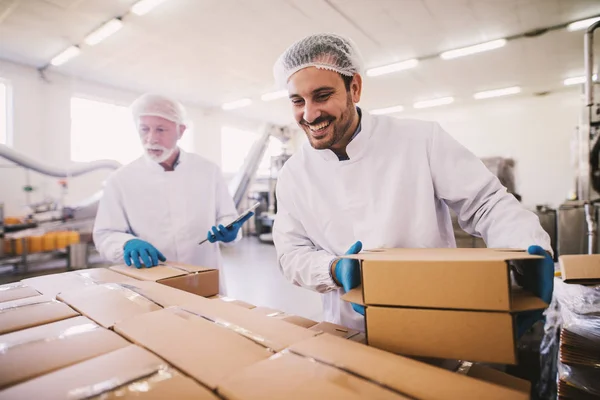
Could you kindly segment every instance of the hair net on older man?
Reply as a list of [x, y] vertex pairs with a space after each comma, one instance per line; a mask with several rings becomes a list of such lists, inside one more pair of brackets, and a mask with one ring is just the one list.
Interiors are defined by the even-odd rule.
[[177, 124], [184, 124], [184, 122], [186, 117], [184, 108], [182, 104], [168, 97], [155, 94], [144, 94], [135, 100], [130, 106], [135, 122], [138, 122], [139, 117], [144, 116], [155, 116], [164, 118]]
[[295, 73], [302, 69], [309, 67], [313, 67], [331, 70], [346, 76], [352, 76], [357, 73], [361, 73], [363, 65], [362, 58], [356, 46], [350, 39], [334, 34], [313, 34], [302, 39], [291, 45], [279, 58], [276, 62], [273, 69], [276, 83], [279, 87], [285, 87], [290, 77]]

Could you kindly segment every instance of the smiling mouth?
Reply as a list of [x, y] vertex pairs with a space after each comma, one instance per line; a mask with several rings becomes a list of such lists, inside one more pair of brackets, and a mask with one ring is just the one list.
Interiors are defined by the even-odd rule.
[[317, 124], [307, 124], [307, 125], [311, 132], [316, 133], [320, 133], [324, 131], [330, 125], [332, 121], [330, 120]]

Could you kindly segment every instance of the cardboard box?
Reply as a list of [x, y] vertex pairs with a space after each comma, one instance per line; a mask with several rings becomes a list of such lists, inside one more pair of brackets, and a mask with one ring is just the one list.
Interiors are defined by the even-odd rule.
[[217, 296], [213, 296], [209, 298], [212, 300], [216, 300], [239, 306], [243, 308], [249, 309], [253, 309], [257, 307], [256, 306], [252, 304], [239, 300], [224, 296], [218, 295]]
[[218, 400], [215, 395], [168, 365], [161, 359], [149, 352], [135, 345], [128, 345], [122, 348], [56, 371], [12, 387], [0, 393], [0, 399], [39, 399], [52, 400], [94, 398], [98, 396], [104, 399], [116, 399], [131, 398], [148, 400], [181, 399]]
[[459, 368], [458, 373], [477, 379], [520, 391], [528, 395], [531, 393], [531, 382], [516, 377], [503, 372], [483, 365], [470, 363], [471, 362], [464, 362], [462, 366]]
[[41, 294], [34, 289], [21, 282], [16, 282], [3, 285], [0, 285], [0, 303], [39, 295]]
[[64, 291], [70, 291], [99, 284], [108, 283], [130, 283], [135, 282], [135, 279], [128, 277], [105, 268], [95, 268], [56, 274], [48, 275], [25, 279], [21, 281], [43, 294], [53, 297]]
[[250, 310], [253, 312], [273, 318], [277, 319], [305, 328], [309, 328], [317, 324], [317, 322], [303, 317], [289, 314], [285, 313], [285, 312], [266, 307], [257, 307]]
[[194, 266], [179, 263], [167, 262], [151, 268], [142, 268], [138, 269], [132, 266], [121, 265], [110, 267], [112, 270], [124, 275], [140, 280], [156, 282], [201, 296], [208, 297], [218, 294], [219, 290], [219, 277], [218, 270], [214, 269]]
[[158, 310], [165, 307], [187, 304], [203, 298], [190, 293], [149, 281], [135, 281], [134, 284], [114, 283], [90, 286], [83, 289], [61, 293], [57, 298], [106, 328], [110, 328], [117, 322], [145, 313]]
[[283, 349], [290, 344], [312, 337], [316, 333], [284, 322], [253, 314], [237, 306], [205, 299], [207, 303], [193, 311], [187, 306], [170, 308], [138, 316], [115, 325], [114, 331], [157, 354], [179, 369], [211, 389], [215, 389], [222, 380], [243, 368], [270, 357], [275, 352]]
[[368, 253], [348, 257], [360, 259], [363, 285], [345, 294], [342, 299], [366, 306], [365, 316], [367, 343], [378, 348], [405, 355], [511, 364], [517, 363], [515, 315], [520, 312], [543, 309], [548, 306], [539, 298], [517, 287], [511, 287], [510, 267], [529, 268], [540, 258], [519, 251], [511, 252], [486, 249], [396, 249], [392, 251]]
[[77, 316], [80, 314], [66, 304], [59, 302], [47, 296], [40, 295], [11, 301], [0, 303], [0, 334], [3, 334], [65, 319]]
[[595, 254], [593, 255], [563, 255], [559, 257], [559, 263], [562, 280], [568, 283], [572, 282], [580, 284], [600, 284], [600, 255]]
[[354, 399], [363, 398], [376, 399], [426, 399], [430, 400], [467, 399], [505, 400], [510, 399], [529, 399], [528, 395], [522, 392], [471, 378], [379, 350], [326, 334], [290, 346], [288, 350], [247, 368], [221, 383], [217, 391], [229, 400], [274, 399], [333, 398]]
[[323, 332], [346, 339], [354, 338], [353, 337], [360, 334], [361, 332], [335, 324], [327, 322], [321, 322], [309, 328], [311, 330], [319, 332]]
[[[127, 346], [129, 343], [118, 335], [99, 326], [87, 318], [80, 316], [0, 336], [2, 347], [0, 354], [0, 388], [6, 387], [108, 352]], [[28, 398], [41, 398], [39, 397], [24, 397]]]

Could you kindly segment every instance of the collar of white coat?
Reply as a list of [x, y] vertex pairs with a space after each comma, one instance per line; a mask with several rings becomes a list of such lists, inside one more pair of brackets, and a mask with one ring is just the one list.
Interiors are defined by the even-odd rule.
[[[143, 157], [146, 165], [152, 170], [158, 172], [165, 172], [164, 168], [158, 163], [150, 159], [148, 156], [144, 155]], [[179, 148], [179, 156], [174, 166], [174, 170], [176, 170], [179, 165], [187, 159], [188, 155], [183, 149]]]
[[372, 126], [373, 124], [373, 117], [363, 109], [361, 109], [362, 114], [361, 123], [361, 131], [348, 145], [346, 149], [349, 159], [345, 161], [340, 161], [337, 155], [332, 151], [328, 149], [320, 150], [314, 149], [308, 142], [306, 145], [309, 151], [314, 152], [321, 156], [324, 160], [334, 162], [351, 163], [361, 158], [367, 149], [373, 132]]

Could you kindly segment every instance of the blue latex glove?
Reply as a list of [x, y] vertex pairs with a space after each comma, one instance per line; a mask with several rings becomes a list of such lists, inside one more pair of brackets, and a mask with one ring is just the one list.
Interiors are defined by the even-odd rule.
[[224, 227], [221, 223], [218, 227], [214, 226], [211, 228], [213, 232], [209, 231], [208, 232], [207, 238], [209, 242], [214, 243], [218, 241], [222, 242], [227, 243], [231, 242], [235, 240], [238, 234], [239, 230], [246, 221], [251, 218], [255, 213], [251, 212], [239, 221], [235, 223], [229, 228]]
[[134, 239], [127, 241], [124, 247], [124, 260], [127, 266], [134, 264], [137, 269], [142, 267], [140, 260], [141, 259], [144, 265], [149, 268], [158, 265], [159, 261], [166, 261], [165, 256], [152, 245], [145, 241], [138, 239]]
[[[351, 259], [340, 259], [335, 266], [335, 278], [342, 286], [345, 292], [347, 292], [361, 284], [361, 279], [359, 261]], [[347, 255], [358, 254], [362, 249], [362, 243], [359, 241], [353, 244], [345, 254]], [[354, 310], [364, 316], [364, 306], [353, 303], [351, 303]]]
[[[529, 268], [524, 268], [524, 275], [515, 274], [515, 278], [518, 284], [527, 290], [533, 293], [547, 303], [551, 302], [553, 290], [554, 270], [554, 262], [549, 253], [539, 246], [531, 246], [527, 249], [529, 254], [542, 256], [545, 258], [537, 261], [535, 267]], [[520, 337], [532, 327], [535, 322], [543, 319], [543, 310], [536, 310], [517, 314], [517, 337]]]

